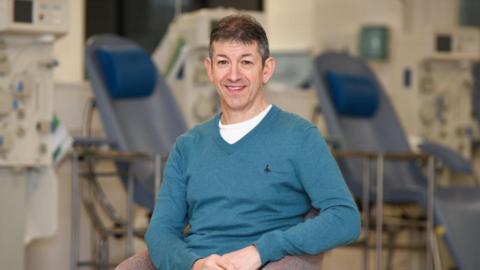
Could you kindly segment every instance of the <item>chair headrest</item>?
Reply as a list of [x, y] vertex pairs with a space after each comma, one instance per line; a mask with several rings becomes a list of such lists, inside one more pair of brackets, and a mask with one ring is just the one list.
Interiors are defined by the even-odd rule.
[[149, 54], [139, 47], [133, 46], [120, 46], [106, 46], [100, 47], [97, 51], [97, 55], [107, 86], [110, 96], [115, 99], [149, 97], [155, 88], [157, 77], [157, 71], [151, 59]]
[[344, 74], [332, 71], [326, 71], [325, 76], [329, 93], [337, 113], [342, 115], [354, 117], [372, 117], [377, 111], [379, 104], [379, 90], [372, 79], [363, 75], [358, 75]]

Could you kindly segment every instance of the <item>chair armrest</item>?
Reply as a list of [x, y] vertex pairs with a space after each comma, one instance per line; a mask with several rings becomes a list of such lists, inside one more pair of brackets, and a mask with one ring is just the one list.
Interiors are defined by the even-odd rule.
[[148, 253], [147, 249], [143, 251], [138, 253], [128, 258], [119, 264], [115, 269], [116, 270], [130, 270], [134, 269], [139, 270], [155, 270], [155, 268], [152, 263], [148, 254]]
[[93, 147], [91, 146], [98, 147], [102, 147], [106, 146], [109, 147], [114, 143], [106, 138], [101, 138], [85, 137], [81, 137], [75, 136], [73, 139], [73, 144], [74, 146], [87, 147]]
[[317, 270], [321, 269], [321, 267], [324, 255], [325, 254], [321, 253], [316, 255], [307, 255], [287, 256], [278, 261], [271, 262], [264, 266], [261, 270], [286, 270], [284, 269], [293, 270]]
[[453, 171], [462, 173], [471, 174], [473, 170], [471, 163], [454, 150], [446, 146], [431, 142], [427, 142], [419, 145], [419, 148], [425, 153], [433, 156], [444, 164]]

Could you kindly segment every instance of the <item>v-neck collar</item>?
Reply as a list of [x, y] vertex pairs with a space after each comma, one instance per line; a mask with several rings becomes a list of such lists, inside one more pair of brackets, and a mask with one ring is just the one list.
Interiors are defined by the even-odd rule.
[[211, 124], [214, 125], [214, 135], [213, 137], [216, 143], [219, 147], [221, 149], [229, 154], [234, 152], [239, 149], [254, 137], [259, 132], [269, 126], [275, 116], [281, 110], [276, 106], [272, 104], [272, 107], [262, 120], [249, 132], [239, 140], [232, 144], [229, 143], [222, 138], [218, 124], [220, 120], [221, 114], [222, 113], [218, 113], [214, 118]]

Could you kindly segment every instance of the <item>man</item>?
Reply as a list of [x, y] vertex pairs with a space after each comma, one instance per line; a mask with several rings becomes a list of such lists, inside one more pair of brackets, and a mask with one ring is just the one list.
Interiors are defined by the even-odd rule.
[[[212, 30], [210, 38], [210, 53], [204, 64], [210, 80], [216, 88], [220, 97], [221, 112], [211, 120], [194, 128], [178, 138], [170, 154], [166, 167], [162, 186], [146, 236], [150, 256], [155, 266], [160, 269], [225, 269], [230, 270], [257, 269], [270, 262], [279, 260], [288, 255], [316, 254], [355, 240], [358, 236], [360, 228], [359, 214], [334, 160], [316, 127], [309, 122], [295, 115], [283, 111], [265, 100], [261, 88], [270, 79], [275, 69], [275, 60], [269, 56], [268, 41], [264, 30], [253, 18], [243, 15], [231, 15], [220, 20]], [[319, 215], [304, 222], [304, 215], [313, 207], [319, 210]]]

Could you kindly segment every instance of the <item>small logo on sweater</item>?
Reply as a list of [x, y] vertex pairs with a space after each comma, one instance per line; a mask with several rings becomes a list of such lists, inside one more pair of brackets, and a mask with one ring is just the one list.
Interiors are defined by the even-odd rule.
[[269, 164], [266, 164], [265, 169], [264, 167], [264, 172], [267, 174], [271, 172], [272, 172], [270, 168]]
[[182, 231], [182, 235], [185, 237], [188, 236], [191, 230], [192, 226], [191, 224], [187, 224], [187, 226], [186, 224]]

